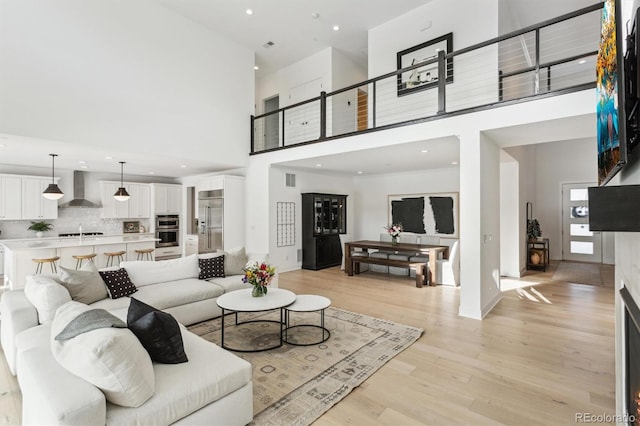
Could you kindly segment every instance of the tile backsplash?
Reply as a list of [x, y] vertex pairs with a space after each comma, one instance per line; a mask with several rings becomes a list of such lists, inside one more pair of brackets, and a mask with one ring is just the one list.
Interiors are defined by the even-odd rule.
[[[102, 232], [106, 235], [123, 234], [123, 221], [130, 219], [122, 219], [100, 218], [101, 209], [97, 208], [63, 208], [58, 210], [59, 219], [45, 220], [47, 222], [53, 224], [53, 230], [45, 233], [45, 237], [54, 237], [61, 233], [77, 233], [81, 224], [83, 232]], [[35, 237], [35, 232], [27, 230], [31, 222], [28, 220], [18, 220], [14, 221], [0, 221], [0, 239], [11, 239], [30, 238]], [[149, 219], [136, 219], [148, 230], [149, 228]]]

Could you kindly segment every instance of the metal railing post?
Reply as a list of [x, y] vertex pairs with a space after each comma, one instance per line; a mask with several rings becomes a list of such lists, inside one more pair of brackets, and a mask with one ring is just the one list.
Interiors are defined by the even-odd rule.
[[250, 153], [255, 153], [254, 149], [255, 149], [254, 145], [255, 141], [255, 116], [251, 114], [250, 119], [251, 126], [250, 139]]
[[321, 90], [320, 97], [320, 139], [326, 139], [326, 126], [327, 122], [326, 117], [327, 112], [326, 103], [326, 92]]
[[285, 111], [283, 108], [282, 113], [282, 147], [285, 147]]
[[443, 50], [439, 50], [438, 53], [438, 114], [444, 114], [446, 111], [446, 82], [447, 74], [446, 65], [445, 54]]
[[540, 88], [540, 31], [538, 27], [535, 32], [535, 71], [534, 90], [534, 94], [539, 94]]
[[372, 97], [373, 101], [372, 104], [372, 128], [376, 128], [376, 104], [377, 100], [376, 87], [376, 82], [378, 81], [373, 81], [372, 93]]

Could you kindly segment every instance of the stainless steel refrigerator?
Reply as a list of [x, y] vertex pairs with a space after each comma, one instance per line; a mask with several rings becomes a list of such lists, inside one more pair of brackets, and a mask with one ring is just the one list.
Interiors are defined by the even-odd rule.
[[216, 252], [217, 249], [223, 249], [223, 209], [224, 203], [223, 190], [214, 190], [210, 191], [200, 191], [198, 194], [198, 235], [199, 253], [207, 253]]

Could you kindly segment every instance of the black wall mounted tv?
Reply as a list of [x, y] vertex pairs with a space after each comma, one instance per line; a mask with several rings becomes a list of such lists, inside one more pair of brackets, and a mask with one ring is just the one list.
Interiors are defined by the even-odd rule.
[[603, 231], [636, 232], [640, 231], [640, 185], [624, 185], [620, 186], [588, 187], [589, 209], [589, 229], [592, 231]]

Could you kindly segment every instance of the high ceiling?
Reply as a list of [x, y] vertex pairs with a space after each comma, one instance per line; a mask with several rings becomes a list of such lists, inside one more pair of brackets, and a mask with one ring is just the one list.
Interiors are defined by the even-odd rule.
[[[434, 0], [246, 0], [242, 3], [235, 0], [154, 0], [159, 4], [178, 14], [255, 51], [258, 78], [282, 67], [300, 60], [329, 46], [333, 46], [351, 55], [354, 60], [366, 66], [367, 60], [367, 30]], [[0, 128], [0, 164], [50, 168], [51, 163], [47, 153], [53, 152], [60, 154], [55, 166], [64, 169], [79, 169], [84, 166], [91, 172], [118, 172], [118, 166], [115, 162], [126, 153], [110, 153], [107, 147], [99, 153], [94, 147], [47, 139], [45, 134], [39, 140], [3, 133]], [[593, 0], [507, 0], [500, 3], [503, 8], [500, 12], [509, 23], [507, 31], [529, 25], [592, 4]], [[156, 176], [180, 177], [210, 172], [205, 161], [198, 164], [192, 161], [187, 164], [179, 158], [172, 158], [147, 152], [143, 158], [128, 157], [127, 174], [149, 175], [152, 171]], [[290, 164], [300, 167], [316, 168], [316, 163], [323, 163], [323, 169], [351, 174], [354, 162], [343, 155]], [[361, 169], [394, 171], [378, 160], [386, 156], [382, 149], [357, 159], [370, 158], [371, 164], [362, 164]], [[458, 156], [457, 143], [449, 143], [451, 150], [442, 154], [442, 158], [434, 160], [434, 168], [449, 164]], [[274, 45], [268, 48], [263, 47], [270, 40]], [[340, 31], [333, 31], [333, 25], [339, 25]], [[34, 158], [33, 152], [45, 153]], [[446, 0], [454, 6], [457, 0]], [[245, 11], [250, 8], [253, 13], [249, 16]], [[407, 147], [409, 152], [417, 147]]]

